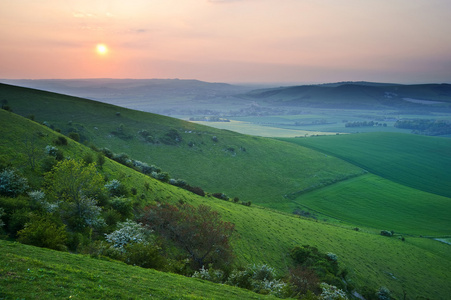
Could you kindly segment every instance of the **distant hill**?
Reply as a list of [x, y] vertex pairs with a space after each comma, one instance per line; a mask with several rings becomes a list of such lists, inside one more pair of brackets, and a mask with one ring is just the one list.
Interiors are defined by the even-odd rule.
[[247, 116], [256, 114], [256, 106], [259, 110], [258, 114], [272, 115], [291, 114], [297, 114], [303, 108], [367, 109], [392, 109], [406, 111], [451, 111], [451, 84], [427, 84], [405, 85], [392, 83], [354, 82], [344, 82], [310, 85], [271, 87], [262, 88], [255, 85], [234, 85], [223, 83], [212, 83], [195, 80], [165, 79], [76, 79], [54, 80], [0, 80], [0, 82], [91, 99], [129, 108], [171, 116]]
[[451, 110], [451, 84], [431, 84], [409, 85], [375, 83], [359, 82], [344, 82], [332, 84], [295, 86], [255, 90], [242, 95], [246, 99], [253, 99], [274, 106], [310, 107], [323, 108], [335, 108], [348, 109], [352, 108], [367, 109], [422, 109], [432, 111]]

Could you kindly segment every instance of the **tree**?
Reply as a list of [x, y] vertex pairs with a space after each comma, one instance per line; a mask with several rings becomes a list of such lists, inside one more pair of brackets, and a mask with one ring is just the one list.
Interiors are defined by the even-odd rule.
[[85, 225], [94, 226], [101, 225], [100, 216], [100, 207], [97, 207], [95, 198], [104, 193], [104, 181], [102, 175], [98, 173], [94, 163], [86, 166], [83, 162], [74, 160], [65, 160], [60, 162], [49, 172], [44, 175], [46, 194], [55, 200], [61, 201], [69, 216], [78, 219], [75, 223], [82, 221], [81, 227]]
[[172, 241], [174, 244], [187, 253], [192, 260], [192, 264], [194, 268], [199, 269], [203, 266], [210, 264], [218, 266], [224, 264], [230, 263], [232, 259], [232, 250], [230, 244], [230, 239], [234, 231], [234, 224], [229, 222], [222, 221], [219, 214], [208, 206], [202, 205], [195, 207], [188, 204], [182, 204], [175, 206], [168, 204], [157, 205], [149, 206], [145, 209], [145, 213], [141, 220], [141, 222], [160, 234], [166, 239]]

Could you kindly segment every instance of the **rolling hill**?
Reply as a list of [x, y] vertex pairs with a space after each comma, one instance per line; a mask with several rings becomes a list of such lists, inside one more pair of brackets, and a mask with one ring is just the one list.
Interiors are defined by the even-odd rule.
[[[200, 197], [186, 191], [158, 181], [109, 160], [105, 164], [106, 176], [118, 176], [129, 185], [137, 188], [137, 195], [145, 195], [140, 201], [147, 203], [157, 199], [173, 203], [182, 200], [195, 205], [208, 204], [220, 213], [225, 220], [235, 223], [238, 237], [233, 243], [238, 265], [253, 263], [266, 263], [275, 267], [282, 273], [291, 263], [286, 253], [294, 246], [307, 244], [315, 246], [324, 252], [332, 252], [338, 255], [340, 263], [349, 269], [349, 277], [357, 287], [367, 286], [373, 289], [382, 286], [387, 286], [397, 298], [402, 298], [405, 290], [409, 298], [421, 297], [435, 299], [445, 299], [451, 292], [449, 286], [451, 259], [448, 245], [430, 239], [406, 236], [405, 240], [380, 236], [377, 230], [366, 228], [370, 227], [366, 220], [360, 231], [353, 230], [354, 226], [339, 226], [302, 218], [254, 205], [262, 194], [267, 197], [267, 206], [292, 212], [292, 200], [280, 194], [283, 189], [285, 195], [302, 191], [305, 196], [344, 184], [374, 177], [351, 164], [316, 151], [290, 143], [241, 135], [226, 131], [221, 131], [155, 115], [146, 114], [81, 99], [6, 86], [2, 88], [2, 99], [7, 99], [13, 110], [26, 116], [33, 114], [36, 121], [46, 121], [48, 125], [67, 133], [74, 127], [87, 144], [94, 143], [101, 148], [102, 142], [110, 141], [109, 147], [116, 152], [126, 149], [129, 154], [142, 142], [144, 151], [152, 152], [152, 160], [146, 160], [149, 164], [162, 159], [158, 165], [167, 171], [172, 164], [171, 175], [186, 167], [184, 162], [194, 157], [198, 159], [184, 178], [189, 182], [198, 182], [195, 176], [205, 176], [205, 182], [217, 176], [214, 188], [206, 191], [214, 192], [221, 188], [221, 184], [229, 185], [228, 196], [235, 196], [243, 189], [249, 196], [255, 192], [259, 197], [252, 198], [253, 205], [249, 207], [207, 197]], [[40, 179], [27, 169], [28, 164], [24, 141], [38, 131], [44, 134], [39, 144], [41, 148], [56, 138], [56, 133], [48, 127], [0, 109], [0, 125], [1, 130], [0, 161], [5, 163], [10, 162], [30, 176], [34, 185], [39, 187]], [[143, 143], [135, 132], [144, 128], [152, 132], [156, 139], [163, 138], [170, 129], [179, 130], [183, 142], [174, 145]], [[14, 263], [2, 267], [2, 272], [10, 275], [0, 277], [3, 286], [12, 280], [11, 290], [23, 279], [28, 280], [26, 266], [19, 264], [16, 271]], [[71, 262], [63, 267], [52, 265], [27, 250], [27, 254], [14, 260], [26, 262], [37, 260], [46, 276], [48, 269], [74, 268]], [[67, 155], [80, 158], [92, 150], [73, 141], [68, 141]], [[121, 125], [127, 130], [124, 134], [132, 134], [133, 138], [122, 138], [110, 132]], [[81, 278], [76, 271], [63, 275], [76, 281]], [[176, 286], [173, 293], [180, 295], [188, 292]], [[279, 196], [280, 201], [272, 201], [265, 193]], [[278, 184], [286, 186], [285, 180], [289, 182], [291, 189], [280, 188]], [[236, 182], [253, 177], [243, 185]], [[234, 185], [230, 185], [233, 175], [237, 177]], [[298, 183], [299, 178], [306, 178], [306, 183]], [[194, 146], [190, 146], [188, 137], [192, 137]], [[112, 282], [116, 279], [112, 277], [102, 280]], [[229, 164], [234, 172], [226, 173]], [[145, 183], [149, 183], [150, 190], [144, 188]], [[252, 154], [256, 156], [250, 159], [243, 159]], [[381, 188], [387, 187], [388, 182], [383, 182]], [[14, 253], [9, 246], [0, 242], [10, 251]], [[293, 178], [297, 173], [304, 177]], [[278, 181], [273, 179], [282, 176]]]
[[[6, 99], [14, 112], [26, 117], [32, 115], [35, 120], [59, 130], [64, 134], [75, 132], [79, 134], [82, 142], [101, 148], [106, 147], [117, 153], [126, 153], [134, 159], [158, 166], [175, 178], [187, 180], [191, 185], [200, 186], [208, 191], [224, 193], [231, 197], [238, 197], [242, 200], [273, 208], [281, 207], [286, 200], [285, 195], [314, 186], [323, 185], [359, 175], [365, 172], [360, 168], [333, 157], [326, 157], [318, 152], [289, 143], [244, 135], [225, 130], [221, 130], [162, 116], [123, 108], [89, 100], [29, 89], [5, 85], [0, 85], [1, 98]], [[176, 130], [178, 137], [167, 139], [172, 130]], [[140, 132], [147, 132], [151, 138], [150, 143]]]
[[270, 105], [277, 106], [307, 107], [326, 108], [349, 109], [392, 109], [411, 110], [441, 111], [445, 110], [449, 111], [451, 107], [451, 85], [447, 84], [400, 85], [398, 84], [378, 84], [362, 82], [345, 82], [334, 84], [295, 86], [255, 90], [243, 95], [244, 99], [252, 99], [263, 102]]

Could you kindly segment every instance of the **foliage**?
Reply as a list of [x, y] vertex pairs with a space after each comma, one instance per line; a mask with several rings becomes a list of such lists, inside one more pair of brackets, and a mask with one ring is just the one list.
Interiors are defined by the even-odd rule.
[[313, 270], [321, 281], [324, 281], [331, 284], [343, 285], [341, 278], [347, 273], [340, 269], [338, 265], [338, 256], [330, 252], [326, 254], [322, 253], [316, 248], [308, 245], [303, 246], [296, 246], [290, 251], [290, 255], [294, 262], [297, 267]]
[[207, 269], [206, 270], [204, 266], [199, 270], [194, 272], [192, 276], [193, 278], [197, 278], [217, 283], [222, 283], [225, 275], [223, 271], [219, 269], [215, 269], [211, 268]]
[[2, 219], [2, 217], [5, 213], [3, 208], [1, 206], [0, 209], [0, 228], [4, 226], [5, 224]]
[[109, 202], [110, 206], [116, 211], [121, 214], [122, 218], [128, 218], [132, 217], [133, 213], [133, 209], [132, 202], [130, 199], [121, 197], [113, 197]]
[[[104, 226], [100, 215], [100, 207], [97, 207], [95, 197], [99, 197], [104, 191], [103, 177], [96, 170], [94, 163], [86, 166], [80, 161], [71, 159], [59, 162], [52, 170], [44, 175], [46, 194], [55, 200], [62, 202], [65, 210], [65, 214], [70, 220], [73, 227], [82, 228], [86, 225], [91, 226]], [[82, 222], [80, 225], [78, 222]]]
[[60, 205], [63, 209], [62, 214], [66, 221], [67, 221], [71, 228], [80, 230], [87, 226], [89, 227], [98, 228], [104, 227], [106, 224], [102, 216], [102, 208], [97, 205], [97, 200], [88, 197], [82, 196], [77, 203], [73, 202], [64, 202]]
[[160, 253], [160, 248], [156, 244], [150, 243], [129, 243], [124, 246], [125, 251], [125, 255], [124, 262], [131, 265], [139, 266], [145, 268], [151, 268], [161, 270], [165, 269], [165, 264], [166, 262], [164, 258]]
[[131, 220], [126, 220], [128, 221], [118, 223], [117, 225], [118, 229], [111, 233], [106, 235], [106, 240], [110, 243], [113, 248], [117, 249], [122, 252], [125, 252], [125, 247], [126, 245], [138, 243], [145, 244], [147, 243], [146, 238], [146, 230], [142, 225], [135, 222]]
[[126, 196], [128, 195], [128, 191], [127, 187], [118, 180], [116, 179], [114, 179], [105, 184], [105, 187], [111, 197], [119, 197]]
[[288, 276], [288, 282], [290, 286], [291, 294], [293, 296], [298, 296], [307, 294], [309, 292], [319, 294], [320, 288], [320, 281], [317, 275], [314, 270], [301, 266], [297, 266], [294, 268], [290, 268]]
[[0, 195], [10, 197], [15, 197], [24, 192], [28, 189], [28, 182], [26, 178], [20, 176], [16, 170], [12, 169], [6, 169], [0, 172]]
[[386, 230], [383, 230], [379, 233], [383, 236], [392, 237], [394, 232]]
[[269, 294], [281, 297], [284, 293], [286, 287], [286, 283], [281, 280], [276, 279], [275, 270], [271, 267], [265, 264], [258, 265], [252, 264], [254, 265], [249, 265], [243, 270], [236, 270], [232, 271], [226, 282], [227, 284], [251, 290], [258, 293], [263, 294]]
[[388, 300], [392, 299], [390, 290], [389, 289], [385, 287], [381, 287], [376, 293], [377, 299], [382, 300]]
[[403, 119], [398, 121], [393, 125], [398, 128], [412, 129], [414, 134], [415, 133], [434, 136], [439, 135], [446, 135], [451, 133], [451, 122], [445, 120], [423, 119]]
[[67, 235], [65, 225], [59, 224], [52, 218], [48, 215], [44, 215], [46, 216], [32, 218], [31, 222], [25, 224], [25, 228], [18, 232], [18, 240], [23, 243], [32, 245], [42, 247], [58, 250], [65, 250], [65, 244], [67, 240]]
[[232, 249], [230, 243], [230, 239], [234, 230], [234, 224], [228, 222], [222, 221], [219, 214], [208, 206], [202, 205], [195, 207], [188, 204], [183, 204], [176, 206], [168, 204], [154, 205], [146, 207], [144, 215], [140, 221], [168, 240], [172, 241], [192, 259], [193, 267], [199, 269], [205, 265], [211, 264], [214, 266], [219, 266], [230, 263], [232, 259]]
[[348, 298], [345, 292], [332, 285], [330, 285], [326, 283], [321, 283], [320, 286], [322, 290], [322, 292], [319, 298], [319, 299], [324, 300], [347, 300]]

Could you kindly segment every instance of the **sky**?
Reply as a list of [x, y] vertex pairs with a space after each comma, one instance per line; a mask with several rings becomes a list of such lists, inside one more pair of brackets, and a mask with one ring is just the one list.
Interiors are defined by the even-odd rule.
[[344, 81], [366, 81], [408, 83], [451, 83], [451, 1], [445, 0], [125, 0], [0, 0], [0, 78], [7, 79], [132, 78], [167, 78], [196, 79], [211, 82], [288, 83], [318, 83]]

